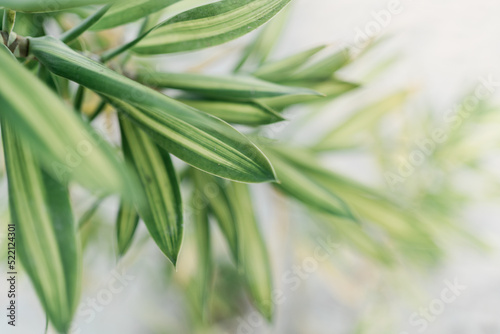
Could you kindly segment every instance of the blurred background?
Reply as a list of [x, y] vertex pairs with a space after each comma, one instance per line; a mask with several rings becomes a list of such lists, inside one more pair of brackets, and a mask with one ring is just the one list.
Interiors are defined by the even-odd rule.
[[[267, 324], [253, 311], [236, 283], [239, 278], [231, 266], [221, 235], [215, 235], [219, 261], [214, 286], [217, 295], [212, 302], [212, 314], [209, 324], [199, 324], [189, 296], [189, 277], [195, 264], [190, 246], [189, 227], [176, 274], [142, 227], [131, 252], [117, 263], [114, 247], [114, 215], [119, 201], [112, 198], [104, 201], [87, 226], [82, 305], [75, 319], [74, 333], [202, 333], [373, 334], [384, 333], [407, 334], [493, 334], [500, 333], [500, 274], [499, 179], [500, 109], [497, 102], [500, 89], [500, 45], [498, 41], [500, 2], [484, 0], [471, 1], [351, 0], [293, 0], [282, 36], [273, 49], [270, 59], [277, 59], [326, 43], [331, 51], [349, 47], [356, 60], [336, 73], [338, 78], [361, 84], [360, 88], [327, 102], [291, 107], [286, 113], [287, 122], [268, 126], [262, 133], [269, 137], [298, 145], [316, 144], [324, 166], [401, 202], [407, 216], [425, 215], [425, 223], [418, 227], [431, 232], [440, 251], [415, 248], [413, 243], [405, 249], [405, 238], [393, 249], [366, 240], [339, 224], [329, 224], [265, 185], [252, 186], [260, 223], [269, 249], [279, 303], [274, 324]], [[260, 34], [262, 29], [228, 44], [197, 52], [155, 58], [155, 67], [175, 71], [203, 69], [206, 73], [226, 73], [234, 68], [245, 46]], [[45, 325], [45, 317], [26, 276], [22, 277], [18, 333], [38, 333]], [[118, 131], [114, 118], [102, 116], [98, 123], [115, 141]], [[0, 189], [1, 213], [7, 208], [6, 182], [4, 177]], [[399, 226], [390, 224], [390, 217], [381, 210], [377, 217], [388, 231]], [[398, 249], [407, 250], [409, 255], [390, 261], [383, 260]], [[75, 209], [80, 215], [92, 205], [92, 200], [81, 200]], [[399, 92], [405, 96], [380, 107], [380, 102]], [[328, 147], [328, 139], [345, 144], [342, 148]], [[441, 128], [446, 134], [446, 140], [432, 139]], [[75, 190], [73, 198], [85, 198], [83, 191]], [[343, 125], [347, 134], [331, 133]], [[362, 115], [363, 122], [352, 120], [353, 115]], [[371, 239], [376, 240], [377, 231], [371, 231]], [[372, 46], [365, 52], [368, 41]]]

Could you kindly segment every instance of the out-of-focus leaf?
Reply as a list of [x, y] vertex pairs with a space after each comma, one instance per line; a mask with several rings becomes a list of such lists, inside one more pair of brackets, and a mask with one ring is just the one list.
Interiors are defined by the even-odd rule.
[[275, 186], [288, 195], [297, 199], [306, 205], [333, 215], [353, 219], [355, 219], [352, 214], [347, 204], [336, 194], [341, 194], [341, 192], [325, 187], [326, 186], [303, 171], [303, 168], [287, 158], [280, 150], [272, 146], [268, 146], [265, 150], [272, 162], [277, 174], [280, 183]]
[[116, 158], [108, 144], [80, 120], [49, 88], [17, 62], [8, 51], [4, 51], [0, 46], [0, 78], [0, 105], [0, 115], [7, 120], [14, 126], [22, 137], [26, 139], [33, 148], [34, 152], [48, 171], [61, 182], [66, 182], [70, 179], [74, 179], [83, 185], [93, 190], [101, 190], [113, 192], [120, 192], [129, 196], [131, 184], [125, 166]]
[[322, 80], [330, 78], [335, 72], [346, 65], [350, 62], [350, 58], [348, 52], [343, 49], [338, 51], [332, 55], [325, 58], [307, 67], [300, 69], [291, 75], [288, 79], [293, 80]]
[[[42, 171], [31, 150], [7, 120], [2, 119], [2, 134], [9, 189], [9, 199], [11, 218], [16, 227], [15, 249], [31, 280], [50, 321], [59, 332], [67, 332], [78, 302], [80, 289], [80, 253], [67, 189]], [[9, 271], [16, 271], [14, 267]]]
[[207, 208], [202, 199], [202, 195], [195, 191], [192, 207], [193, 211], [192, 219], [194, 224], [197, 255], [197, 267], [195, 281], [192, 285], [195, 292], [202, 319], [207, 319], [209, 296], [213, 279], [213, 268], [214, 266], [212, 258], [210, 235], [210, 228]]
[[42, 1], [38, 0], [0, 0], [0, 7], [7, 8], [17, 11], [22, 12], [52, 12], [64, 10], [83, 6], [104, 4], [117, 3], [123, 2], [128, 0], [44, 0]]
[[188, 100], [184, 99], [178, 101], [210, 114], [223, 120], [229, 123], [241, 124], [253, 126], [263, 125], [283, 121], [284, 119], [280, 114], [265, 105], [257, 103], [242, 103], [221, 101], [203, 100]]
[[352, 146], [354, 144], [361, 131], [371, 127], [381, 117], [389, 112], [402, 107], [406, 101], [410, 91], [404, 90], [406, 91], [399, 91], [376, 102], [368, 106], [363, 108], [355, 113], [349, 118], [324, 136], [315, 146], [315, 150], [323, 151]]
[[[213, 174], [226, 178], [244, 182], [263, 182], [275, 180], [274, 172], [267, 158], [252, 142], [226, 123], [219, 119], [185, 105], [156, 91], [118, 74], [98, 63], [78, 54], [60, 42], [50, 37], [31, 39], [30, 50], [51, 72], [77, 82], [85, 87], [112, 98], [113, 104], [128, 115], [169, 152], [192, 165]], [[137, 108], [131, 106], [126, 103], [134, 104]]]
[[229, 245], [233, 258], [237, 261], [238, 267], [247, 284], [248, 290], [256, 307], [266, 319], [271, 320], [273, 314], [271, 270], [267, 249], [262, 236], [259, 231], [255, 217], [252, 203], [247, 185], [239, 183], [227, 182], [204, 173], [193, 171], [193, 176], [197, 191], [203, 196], [208, 206], [213, 213]]
[[333, 79], [321, 82], [310, 83], [306, 81], [288, 82], [289, 85], [304, 85], [324, 95], [325, 96], [297, 95], [292, 95], [259, 99], [258, 101], [274, 109], [280, 110], [291, 105], [297, 104], [319, 102], [317, 103], [325, 102], [347, 93], [359, 87], [359, 84]]
[[160, 54], [200, 49], [224, 43], [249, 33], [269, 20], [288, 4], [291, 0], [224, 0], [219, 2], [199, 7], [176, 16], [165, 22], [135, 46], [132, 51], [141, 54]]
[[136, 209], [134, 205], [127, 201], [122, 201], [120, 205], [119, 211], [117, 216], [116, 225], [116, 231], [118, 251], [121, 256], [125, 255], [131, 244], [139, 221], [139, 216]]
[[275, 16], [276, 17], [263, 26], [256, 39], [245, 48], [241, 59], [236, 66], [233, 72], [238, 72], [250, 59], [258, 64], [261, 64], [266, 61], [269, 55], [278, 42], [289, 16], [290, 7], [286, 7], [285, 9]]
[[77, 38], [91, 27], [97, 23], [108, 11], [112, 5], [106, 5], [102, 7], [102, 8], [86, 18], [76, 26], [69, 30], [64, 33], [60, 38], [64, 43], [69, 43]]
[[[355, 181], [323, 168], [317, 159], [308, 151], [297, 148], [280, 148], [278, 153], [288, 164], [296, 166], [307, 179], [318, 183], [330, 191], [335, 191], [339, 193], [362, 223], [371, 223], [377, 225], [392, 237], [392, 242], [398, 245], [399, 249], [407, 255], [418, 259], [435, 260], [442, 252], [432, 238], [425, 220], [421, 220], [415, 212], [407, 211], [392, 200], [381, 194], [377, 191]], [[280, 176], [278, 166], [277, 168], [278, 176]]]
[[309, 89], [294, 87], [289, 87], [275, 84], [248, 76], [217, 76], [185, 73], [139, 72], [136, 77], [137, 81], [147, 85], [162, 88], [172, 88], [179, 89], [195, 93], [209, 97], [227, 100], [249, 100], [286, 95], [321, 95], [316, 92]]
[[227, 196], [230, 205], [235, 216], [234, 223], [237, 227], [240, 269], [244, 277], [254, 304], [262, 315], [271, 322], [274, 310], [272, 300], [272, 288], [271, 267], [266, 245], [257, 224], [248, 186], [244, 184], [231, 182], [226, 186]]
[[198, 193], [206, 205], [210, 207], [210, 211], [214, 214], [221, 230], [224, 235], [231, 251], [232, 256], [236, 263], [238, 263], [238, 236], [234, 219], [233, 209], [229, 205], [229, 200], [226, 193], [224, 191], [222, 182], [220, 179], [199, 171], [193, 170], [192, 173], [195, 185]]
[[391, 265], [394, 261], [391, 251], [382, 240], [377, 241], [374, 235], [369, 234], [366, 228], [358, 224], [354, 224], [342, 217], [336, 217], [322, 213], [317, 213], [318, 221], [323, 223], [327, 229], [332, 230], [335, 235], [349, 243], [358, 250], [363, 253], [386, 265]]
[[137, 1], [132, 1], [122, 2], [112, 7], [112, 8], [97, 24], [92, 27], [92, 30], [99, 30], [112, 28], [135, 21], [157, 12], [181, 0], [139, 0]]
[[124, 154], [126, 158], [135, 168], [141, 182], [143, 191], [147, 200], [145, 205], [137, 205], [139, 213], [154, 240], [160, 249], [172, 262], [175, 266], [182, 241], [183, 231], [182, 203], [178, 180], [169, 154], [157, 146], [146, 133], [125, 117], [120, 117], [120, 124]]
[[280, 60], [271, 62], [265, 63], [256, 71], [252, 74], [255, 76], [262, 79], [274, 82], [278, 82], [290, 78], [291, 74], [293, 73], [308, 60], [313, 56], [325, 48], [327, 46], [319, 46], [285, 58]]

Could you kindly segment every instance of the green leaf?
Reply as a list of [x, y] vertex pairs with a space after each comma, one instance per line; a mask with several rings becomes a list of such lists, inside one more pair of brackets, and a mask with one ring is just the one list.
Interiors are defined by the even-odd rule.
[[88, 126], [83, 123], [81, 119], [43, 83], [14, 59], [10, 53], [0, 48], [0, 78], [0, 106], [0, 116], [14, 126], [21, 136], [27, 140], [47, 171], [51, 173], [59, 182], [64, 183], [72, 179], [93, 190], [102, 190], [112, 192], [119, 192], [130, 195], [131, 182], [124, 165], [116, 157], [107, 143]]
[[291, 0], [226, 0], [219, 2], [199, 7], [176, 16], [162, 24], [162, 26], [155, 30], [134, 47], [133, 51], [140, 54], [159, 54], [195, 50], [221, 44], [237, 38], [246, 34], [257, 28], [269, 20], [288, 4]]
[[105, 14], [110, 9], [111, 5], [104, 5], [101, 9], [97, 11], [93, 14], [89, 16], [78, 25], [71, 29], [67, 31], [60, 37], [61, 41], [68, 44], [77, 38], [91, 27], [102, 18]]
[[125, 255], [131, 244], [139, 221], [139, 216], [136, 209], [134, 205], [127, 201], [122, 201], [119, 210], [116, 222], [116, 235], [117, 239], [118, 251], [121, 256]]
[[291, 75], [293, 73], [313, 56], [324, 49], [327, 46], [319, 46], [285, 58], [281, 60], [266, 63], [261, 66], [258, 70], [253, 73], [253, 75], [264, 80], [266, 80], [274, 82], [278, 82], [289, 78]]
[[[270, 158], [276, 170], [280, 183], [275, 185], [279, 189], [288, 195], [297, 199], [306, 205], [321, 211], [337, 216], [348, 218], [355, 220], [355, 219], [347, 204], [336, 194], [341, 192], [327, 187], [320, 181], [312, 177], [300, 166], [296, 164], [294, 160], [288, 159], [288, 155], [283, 154], [282, 149], [270, 146], [266, 148], [266, 153]], [[310, 160], [305, 163], [312, 163]]]
[[287, 82], [288, 85], [295, 85], [308, 87], [324, 95], [322, 96], [300, 95], [292, 95], [259, 99], [258, 101], [274, 109], [279, 110], [294, 104], [311, 103], [317, 102], [318, 103], [326, 102], [337, 97], [347, 93], [359, 87], [359, 84], [334, 79], [330, 79], [326, 81], [312, 83], [305, 81]]
[[[293, 166], [312, 182], [320, 184], [329, 191], [341, 194], [343, 200], [352, 210], [357, 218], [362, 224], [371, 223], [382, 229], [406, 255], [419, 259], [426, 258], [432, 260], [441, 254], [441, 251], [432, 238], [429, 230], [431, 226], [422, 218], [418, 212], [407, 211], [392, 199], [369, 187], [322, 167], [317, 158], [309, 151], [297, 148], [279, 148], [280, 159], [285, 159], [286, 163]], [[294, 190], [295, 196], [299, 195], [299, 190]], [[277, 172], [280, 172], [277, 165]]]
[[51, 12], [65, 10], [67, 9], [85, 6], [92, 5], [108, 4], [122, 2], [128, 0], [42, 0], [44, 1], [36, 0], [0, 0], [0, 7], [7, 8], [17, 11], [24, 12]]
[[234, 260], [237, 264], [239, 255], [238, 246], [238, 236], [234, 219], [235, 214], [229, 204], [229, 199], [224, 190], [222, 180], [205, 173], [196, 170], [192, 170], [192, 174], [196, 189], [197, 194], [202, 197], [198, 206], [204, 205], [209, 207], [211, 212], [215, 215], [218, 224], [227, 242]]
[[361, 132], [372, 126], [385, 114], [403, 106], [407, 99], [410, 92], [406, 90], [404, 91], [399, 91], [384, 98], [356, 112], [339, 126], [335, 128], [325, 135], [316, 145], [314, 149], [318, 151], [324, 151], [347, 147], [354, 145], [359, 142], [358, 138]]
[[75, 52], [56, 39], [46, 37], [31, 39], [31, 50], [38, 60], [54, 73], [74, 81], [92, 90], [110, 97], [116, 107], [126, 113], [163, 147], [169, 152], [195, 167], [222, 177], [243, 182], [265, 182], [275, 180], [274, 172], [267, 158], [252, 142], [226, 123], [219, 119], [185, 105], [162, 94], [114, 72], [106, 67]]
[[197, 171], [192, 172], [197, 192], [203, 196], [210, 210], [214, 214], [221, 229], [228, 243], [232, 255], [247, 285], [248, 290], [256, 307], [266, 319], [271, 320], [273, 314], [271, 269], [266, 246], [258, 228], [248, 187], [244, 184], [225, 181]]
[[180, 1], [181, 0], [140, 0], [138, 1], [129, 1], [120, 3], [112, 7], [112, 8], [97, 24], [92, 27], [92, 30], [100, 30], [112, 28], [135, 21], [157, 12], [171, 5]]
[[[159, 12], [154, 15], [150, 15], [147, 20], [143, 25], [138, 36], [134, 39], [127, 43], [113, 49], [107, 51], [101, 55], [101, 61], [104, 63], [108, 61], [133, 47], [137, 44], [153, 31], [162, 25], [171, 18], [179, 14], [194, 8], [216, 1], [217, 0], [182, 0], [166, 8], [163, 13]], [[150, 23], [150, 17], [152, 22], [158, 22], [158, 16], [166, 18], [158, 24]]]
[[265, 105], [258, 103], [241, 103], [221, 101], [203, 100], [189, 100], [183, 99], [178, 101], [219, 118], [229, 123], [241, 124], [255, 126], [276, 123], [285, 119], [278, 113]]
[[193, 288], [196, 294], [202, 319], [206, 320], [208, 317], [208, 306], [211, 287], [213, 280], [213, 270], [214, 266], [212, 258], [210, 234], [210, 226], [207, 207], [202, 200], [201, 195], [196, 191], [194, 192], [192, 206], [193, 214], [192, 219], [194, 224], [197, 255], [197, 264], [196, 275], [194, 279]]
[[244, 51], [241, 59], [236, 66], [233, 72], [239, 72], [242, 67], [249, 61], [252, 61], [261, 64], [266, 61], [271, 52], [276, 46], [281, 35], [288, 20], [290, 11], [290, 7], [287, 7], [278, 14], [269, 22], [264, 25], [255, 40], [246, 47]]
[[120, 124], [124, 155], [129, 162], [134, 166], [142, 185], [142, 189], [147, 200], [145, 205], [137, 205], [139, 213], [150, 234], [160, 249], [172, 262], [175, 267], [182, 240], [183, 232], [182, 203], [178, 179], [169, 154], [157, 146], [146, 133], [138, 128], [129, 120], [125, 117], [120, 117]]
[[230, 182], [226, 188], [229, 204], [234, 214], [234, 223], [236, 227], [239, 243], [238, 245], [240, 269], [243, 275], [254, 304], [262, 315], [269, 321], [272, 320], [274, 309], [272, 299], [272, 288], [271, 267], [268, 252], [263, 237], [260, 232], [257, 224], [248, 185], [238, 183]]
[[246, 101], [261, 98], [272, 97], [286, 95], [322, 95], [314, 91], [303, 88], [282, 86], [261, 80], [248, 76], [241, 76], [237, 75], [231, 76], [219, 76], [185, 73], [177, 73], [145, 72], [138, 72], [136, 77], [137, 81], [150, 86], [161, 88], [171, 88], [183, 90], [199, 94], [199, 95], [226, 100], [242, 100]]
[[338, 51], [332, 55], [325, 58], [303, 69], [300, 69], [291, 75], [288, 79], [293, 80], [324, 80], [330, 78], [336, 71], [340, 69], [346, 65], [350, 62], [350, 57], [348, 51], [344, 49]]
[[17, 132], [6, 119], [2, 119], [2, 134], [9, 189], [9, 199], [11, 218], [16, 227], [16, 251], [27, 273], [31, 280], [50, 321], [59, 332], [67, 332], [77, 305], [80, 291], [80, 253], [67, 189], [42, 171], [30, 148], [21, 139]]
[[383, 264], [390, 265], [394, 263], [394, 256], [392, 250], [387, 247], [382, 240], [377, 240], [376, 233], [370, 235], [370, 230], [359, 224], [353, 224], [344, 218], [328, 215], [324, 213], [314, 213], [315, 221], [323, 225], [328, 229], [328, 234], [333, 234], [344, 240], [357, 250], [373, 258]]

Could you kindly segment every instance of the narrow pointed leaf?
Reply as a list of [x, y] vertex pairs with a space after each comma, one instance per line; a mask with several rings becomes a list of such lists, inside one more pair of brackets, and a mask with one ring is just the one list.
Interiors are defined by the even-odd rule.
[[136, 209], [134, 205], [127, 201], [122, 201], [120, 205], [119, 211], [117, 216], [116, 225], [117, 241], [118, 251], [121, 256], [125, 255], [131, 244], [139, 221], [139, 216]]
[[229, 204], [229, 200], [223, 188], [222, 182], [220, 179], [199, 171], [193, 170], [192, 174], [196, 188], [196, 192], [202, 197], [201, 199], [215, 216], [218, 224], [227, 242], [234, 260], [238, 264], [238, 236], [236, 226], [234, 223], [234, 216], [235, 214]]
[[152, 237], [160, 249], [172, 262], [175, 266], [182, 241], [183, 231], [182, 204], [178, 180], [169, 154], [155, 144], [144, 131], [138, 128], [127, 117], [120, 117], [120, 125], [122, 133], [123, 150], [127, 160], [134, 166], [142, 185], [142, 189], [147, 200], [145, 204], [138, 207], [139, 213]]
[[361, 222], [373, 224], [383, 229], [402, 250], [409, 256], [419, 258], [426, 257], [430, 260], [435, 259], [442, 253], [429, 232], [429, 225], [425, 225], [425, 220], [420, 220], [418, 212], [407, 211], [393, 200], [373, 189], [353, 180], [338, 174], [323, 167], [310, 151], [298, 149], [281, 148], [278, 154], [290, 164], [296, 166], [308, 179], [320, 184], [331, 192], [335, 191], [339, 193]]
[[221, 101], [203, 100], [188, 100], [184, 99], [179, 101], [190, 106], [219, 118], [229, 123], [241, 124], [253, 126], [269, 124], [281, 121], [285, 120], [280, 114], [264, 105], [256, 103], [241, 103]]
[[198, 171], [192, 172], [197, 191], [205, 200], [210, 210], [214, 215], [229, 245], [232, 254], [245, 281], [252, 300], [257, 308], [267, 320], [271, 320], [273, 313], [271, 272], [269, 259], [266, 246], [257, 226], [252, 203], [247, 185], [238, 183], [224, 181]]
[[274, 172], [267, 158], [252, 142], [226, 123], [214, 117], [172, 99], [158, 92], [114, 72], [106, 67], [75, 52], [56, 39], [46, 37], [30, 39], [32, 52], [48, 69], [56, 74], [74, 81], [92, 90], [112, 98], [113, 104], [128, 115], [162, 146], [169, 152], [192, 165], [213, 174], [226, 178], [244, 182], [263, 182], [275, 180]]
[[238, 72], [247, 62], [252, 61], [261, 64], [266, 61], [272, 51], [276, 46], [281, 35], [288, 20], [290, 11], [289, 7], [287, 7], [278, 14], [269, 22], [264, 25], [255, 40], [246, 47], [240, 60], [235, 68], [234, 72]]
[[143, 84], [160, 88], [173, 88], [187, 91], [213, 98], [228, 100], [248, 100], [286, 95], [322, 95], [309, 89], [296, 87], [289, 87], [275, 84], [261, 80], [248, 76], [218, 76], [184, 73], [138, 72], [136, 79]]
[[264, 80], [266, 80], [274, 82], [278, 82], [289, 78], [293, 72], [297, 71], [297, 68], [301, 66], [305, 63], [313, 56], [325, 48], [327, 46], [319, 46], [288, 57], [281, 60], [266, 63], [253, 73], [253, 75]]
[[33, 151], [41, 161], [45, 168], [49, 172], [60, 182], [66, 182], [72, 179], [93, 190], [103, 190], [111, 192], [121, 192], [127, 194], [131, 184], [124, 165], [116, 157], [107, 143], [89, 127], [77, 117], [75, 112], [71, 110], [43, 83], [14, 59], [11, 54], [4, 52], [0, 47], [0, 78], [9, 78], [9, 80], [0, 79], [0, 116], [9, 121], [29, 143], [33, 147]]
[[176, 16], [167, 21], [151, 33], [133, 48], [134, 52], [142, 54], [159, 54], [195, 50], [221, 44], [242, 36], [257, 28], [269, 20], [287, 5], [291, 0], [224, 0], [219, 2], [199, 7]]
[[157, 12], [181, 0], [140, 0], [138, 1], [132, 1], [122, 2], [112, 7], [112, 8], [97, 24], [92, 27], [92, 30], [99, 30], [112, 28], [135, 21]]
[[258, 227], [251, 198], [249, 192], [248, 185], [232, 182], [227, 185], [227, 197], [235, 215], [234, 223], [237, 227], [237, 231], [239, 243], [239, 256], [240, 268], [247, 284], [248, 289], [254, 304], [262, 315], [268, 320], [272, 320], [274, 310], [272, 300], [272, 288], [271, 267], [268, 253], [266, 245]]
[[297, 199], [306, 205], [328, 213], [332, 215], [337, 216], [355, 219], [347, 204], [336, 193], [341, 193], [328, 188], [321, 182], [312, 178], [299, 166], [282, 154], [278, 148], [267, 147], [266, 151], [276, 169], [277, 175], [281, 182], [275, 186], [285, 193]]
[[195, 192], [192, 208], [193, 208], [193, 220], [195, 231], [195, 236], [197, 255], [197, 272], [193, 286], [193, 289], [195, 289], [202, 319], [208, 319], [208, 306], [210, 292], [213, 279], [213, 270], [214, 266], [212, 258], [211, 244], [210, 235], [211, 237], [207, 206], [201, 201], [201, 196], [199, 193]]
[[330, 78], [336, 71], [340, 69], [346, 65], [350, 62], [350, 58], [349, 53], [343, 49], [338, 51], [332, 55], [325, 58], [316, 62], [311, 65], [299, 70], [295, 73], [290, 76], [289, 80], [322, 80]]
[[111, 5], [105, 5], [99, 10], [85, 19], [79, 24], [73, 28], [67, 31], [62, 35], [60, 39], [65, 43], [69, 43], [77, 38], [81, 35], [91, 27], [102, 18], [105, 14], [110, 9]]
[[105, 4], [116, 3], [121, 2], [127, 0], [42, 0], [44, 1], [36, 0], [0, 0], [0, 7], [7, 8], [17, 11], [24, 12], [51, 12], [64, 10], [83, 6]]
[[359, 87], [359, 84], [333, 79], [321, 82], [312, 82], [305, 81], [289, 82], [286, 84], [290, 85], [307, 86], [324, 95], [322, 96], [300, 95], [292, 95], [269, 98], [258, 99], [258, 101], [274, 109], [280, 110], [291, 105], [298, 104], [319, 102], [317, 103], [325, 102], [347, 93]]
[[79, 248], [67, 189], [43, 172], [40, 166], [28, 145], [22, 141], [17, 132], [6, 119], [2, 119], [2, 134], [9, 189], [9, 202], [12, 221], [16, 227], [16, 251], [26, 271], [51, 322], [59, 332], [67, 332], [77, 305], [79, 296], [80, 264]]
[[399, 91], [384, 98], [356, 112], [339, 126], [335, 128], [328, 133], [319, 141], [315, 147], [316, 150], [321, 151], [347, 147], [357, 143], [357, 139], [360, 133], [370, 127], [384, 115], [398, 108], [401, 108], [405, 102], [410, 92], [406, 90], [404, 91]]

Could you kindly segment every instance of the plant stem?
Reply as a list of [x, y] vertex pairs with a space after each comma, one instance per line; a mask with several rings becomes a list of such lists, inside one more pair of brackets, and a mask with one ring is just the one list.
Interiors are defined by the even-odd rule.
[[77, 38], [86, 31], [93, 25], [102, 18], [109, 9], [111, 5], [104, 6], [98, 11], [84, 20], [78, 25], [67, 31], [60, 37], [61, 41], [67, 44], [71, 42]]
[[84, 97], [85, 90], [84, 86], [80, 85], [77, 90], [75, 95], [74, 102], [74, 108], [77, 113], [81, 113], [81, 109]]
[[105, 101], [101, 101], [100, 103], [95, 110], [91, 115], [89, 118], [89, 122], [91, 122], [104, 110], [107, 103]]

